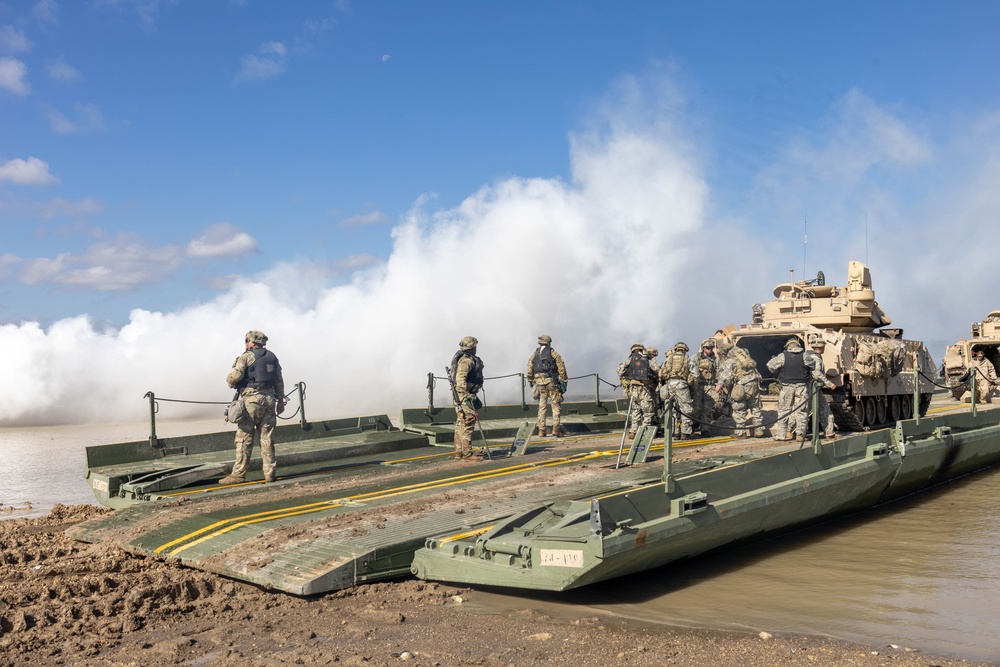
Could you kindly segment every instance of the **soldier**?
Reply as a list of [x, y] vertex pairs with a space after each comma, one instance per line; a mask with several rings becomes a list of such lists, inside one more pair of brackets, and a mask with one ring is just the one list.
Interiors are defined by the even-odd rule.
[[646, 346], [645, 352], [650, 364], [650, 374], [654, 381], [651, 387], [651, 395], [654, 403], [652, 419], [651, 423], [659, 428], [660, 424], [660, 417], [662, 410], [662, 405], [656, 388], [659, 382], [658, 376], [660, 367], [657, 359], [658, 355], [658, 348]]
[[264, 481], [270, 483], [276, 480], [275, 452], [272, 434], [276, 424], [276, 416], [284, 411], [285, 403], [282, 370], [277, 358], [271, 351], [264, 349], [269, 337], [260, 331], [252, 330], [245, 335], [245, 351], [236, 358], [227, 377], [228, 386], [237, 390], [244, 407], [243, 415], [236, 420], [237, 431], [235, 437], [236, 457], [231, 473], [220, 480], [219, 484], [231, 484], [244, 482], [249, 465], [256, 432], [259, 436], [263, 466]]
[[976, 387], [976, 396], [972, 397], [972, 401], [978, 403], [991, 403], [993, 390], [999, 380], [995, 369], [992, 363], [986, 359], [984, 351], [981, 346], [975, 346], [972, 351], [974, 355], [969, 364], [969, 370], [970, 374], [974, 372], [978, 373], [975, 379]]
[[672, 398], [676, 407], [680, 412], [680, 428], [679, 439], [684, 440], [690, 438], [693, 433], [692, 416], [694, 409], [690, 388], [692, 379], [691, 364], [687, 356], [688, 346], [683, 342], [678, 342], [671, 351], [665, 354], [665, 360], [659, 371], [659, 378], [662, 383], [659, 393], [665, 405]]
[[780, 386], [778, 409], [779, 418], [773, 430], [774, 439], [780, 441], [793, 439], [788, 432], [788, 426], [794, 421], [795, 431], [801, 440], [805, 442], [808, 416], [808, 381], [810, 377], [824, 384], [829, 382], [825, 377], [816, 372], [814, 359], [804, 357], [801, 343], [796, 336], [786, 340], [784, 352], [780, 353], [767, 362], [768, 369], [773, 373], [777, 373]]
[[619, 366], [619, 375], [626, 397], [630, 399], [631, 409], [628, 421], [629, 425], [628, 438], [634, 438], [639, 426], [652, 424], [655, 410], [653, 395], [655, 388], [655, 377], [651, 373], [650, 361], [645, 351], [643, 344], [637, 342], [631, 346], [629, 359]]
[[553, 427], [550, 435], [561, 438], [564, 434], [560, 426], [561, 406], [568, 378], [563, 359], [551, 346], [551, 336], [543, 335], [538, 338], [539, 346], [528, 361], [526, 376], [529, 383], [533, 386], [532, 397], [538, 400], [538, 409], [536, 425], [536, 432], [539, 436], [546, 437], [546, 418], [547, 404], [551, 404]]
[[[830, 398], [825, 392], [820, 392], [818, 398], [818, 429], [824, 429], [823, 437], [827, 439], [833, 439], [837, 436], [834, 431], [835, 423], [834, 417], [830, 407]], [[806, 357], [812, 359], [814, 369], [822, 378], [822, 383], [825, 388], [832, 390], [836, 386], [826, 377], [822, 355], [825, 349], [825, 341], [818, 334], [811, 338], [810, 345], [812, 351], [804, 353]], [[811, 411], [811, 401], [808, 407]]]
[[692, 388], [692, 396], [694, 407], [694, 417], [700, 424], [699, 429], [703, 435], [710, 435], [710, 424], [713, 419], [718, 401], [717, 386], [717, 359], [715, 355], [716, 343], [714, 337], [702, 341], [700, 352], [691, 362], [691, 372], [695, 382]]
[[459, 342], [459, 349], [455, 354], [449, 367], [449, 378], [453, 391], [453, 401], [456, 414], [454, 459], [479, 460], [479, 456], [474, 456], [471, 449], [471, 442], [474, 426], [478, 420], [477, 407], [477, 393], [481, 388], [484, 380], [483, 373], [484, 364], [476, 354], [478, 341], [475, 337], [467, 336]]
[[[752, 358], [744, 348], [736, 347], [726, 340], [721, 340], [716, 347], [726, 356], [719, 373], [720, 391], [725, 391], [729, 398], [735, 427], [734, 437], [764, 437], [765, 431], [763, 426], [762, 405], [760, 397], [760, 375]], [[747, 428], [748, 413], [752, 421], [751, 428]]]

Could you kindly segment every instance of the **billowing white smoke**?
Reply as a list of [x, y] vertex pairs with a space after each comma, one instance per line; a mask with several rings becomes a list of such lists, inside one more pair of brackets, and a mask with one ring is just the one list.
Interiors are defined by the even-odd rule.
[[[143, 396], [222, 402], [231, 396], [223, 381], [248, 329], [264, 330], [283, 365], [287, 388], [305, 381], [310, 419], [383, 413], [426, 404], [427, 373], [441, 376], [463, 335], [477, 336], [488, 377], [522, 372], [539, 334], [550, 334], [572, 377], [596, 372], [609, 381], [634, 340], [663, 349], [682, 338], [694, 347], [718, 327], [748, 320], [750, 304], [769, 298], [771, 286], [787, 279], [787, 268], [802, 266], [802, 217], [810, 217], [809, 274], [822, 267], [830, 283], [843, 284], [848, 259], [869, 260], [880, 302], [909, 337], [933, 340], [932, 353], [939, 360], [944, 344], [966, 334], [969, 322], [1000, 306], [993, 289], [998, 242], [1000, 125], [996, 118], [965, 126], [963, 138], [936, 147], [857, 92], [847, 94], [831, 127], [806, 141], [793, 136], [746, 192], [745, 207], [722, 218], [708, 212], [710, 197], [701, 162], [725, 163], [726, 153], [709, 160], [681, 123], [680, 101], [667, 87], [644, 93], [629, 80], [615, 90], [616, 110], [602, 115], [596, 129], [571, 139], [572, 180], [510, 178], [483, 188], [451, 210], [437, 210], [420, 200], [392, 232], [392, 248], [385, 262], [356, 272], [348, 284], [327, 286], [307, 266], [277, 265], [266, 275], [246, 279], [213, 301], [172, 313], [135, 311], [122, 329], [99, 330], [85, 317], [65, 319], [44, 330], [34, 323], [0, 326], [6, 373], [0, 395], [0, 425], [144, 419], [149, 408]], [[494, 404], [520, 399], [518, 378], [488, 381], [487, 401]], [[160, 418], [221, 415], [221, 408], [160, 403]], [[570, 394], [591, 394], [594, 378], [571, 381]], [[448, 404], [447, 384], [438, 383], [435, 404]]]
[[[315, 418], [389, 412], [393, 417], [401, 407], [425, 405], [427, 372], [440, 376], [463, 335], [476, 335], [489, 377], [522, 371], [540, 333], [550, 334], [574, 376], [597, 372], [614, 383], [614, 370], [635, 338], [662, 347], [679, 335], [682, 290], [689, 290], [687, 248], [702, 225], [707, 188], [672, 126], [660, 117], [654, 125], [623, 127], [614, 122], [572, 141], [573, 181], [512, 178], [485, 187], [451, 210], [433, 211], [420, 201], [393, 231], [393, 246], [386, 263], [357, 272], [349, 284], [315, 290], [305, 304], [292, 267], [277, 267], [270, 275], [246, 281], [210, 303], [172, 313], [134, 312], [121, 330], [97, 331], [86, 317], [63, 320], [44, 331], [33, 323], [0, 327], [0, 346], [16, 352], [0, 408], [0, 424], [143, 419], [148, 407], [142, 396], [151, 389], [159, 397], [211, 401], [230, 397], [223, 380], [248, 328], [265, 330], [284, 368], [286, 385], [306, 381], [308, 416]], [[487, 401], [495, 403], [520, 399], [520, 380], [513, 378], [487, 382]], [[163, 403], [160, 418], [219, 413], [221, 409]], [[448, 385], [439, 382], [434, 399], [437, 405], [448, 404]], [[574, 382], [575, 392], [593, 393], [594, 378]], [[702, 321], [686, 330], [710, 326]]]

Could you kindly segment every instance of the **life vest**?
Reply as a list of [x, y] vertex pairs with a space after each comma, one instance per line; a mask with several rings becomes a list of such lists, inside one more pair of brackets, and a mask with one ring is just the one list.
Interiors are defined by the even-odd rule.
[[804, 362], [804, 357], [803, 353], [793, 353], [785, 350], [784, 355], [784, 363], [778, 374], [778, 379], [781, 384], [786, 384], [805, 383], [809, 376], [809, 372]]
[[532, 370], [535, 376], [544, 376], [549, 377], [554, 380], [558, 380], [558, 368], [552, 356], [552, 351], [550, 346], [546, 345], [538, 348], [535, 353], [532, 365]]
[[484, 365], [481, 359], [477, 356], [465, 350], [459, 350], [453, 357], [449, 370], [450, 379], [453, 386], [456, 383], [458, 363], [462, 356], [467, 356], [471, 359], [473, 363], [466, 376], [466, 391], [471, 394], [476, 394], [482, 387], [484, 380], [483, 371]]

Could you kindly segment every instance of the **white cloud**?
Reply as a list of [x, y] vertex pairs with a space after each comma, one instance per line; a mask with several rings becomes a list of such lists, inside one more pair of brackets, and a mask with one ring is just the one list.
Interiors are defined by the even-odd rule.
[[33, 205], [36, 214], [44, 218], [70, 217], [71, 218], [91, 216], [104, 212], [104, 205], [99, 201], [89, 197], [75, 201], [57, 198], [47, 202], [38, 202]]
[[191, 241], [187, 248], [186, 254], [191, 257], [203, 258], [208, 257], [235, 256], [256, 252], [258, 248], [256, 241], [248, 234], [231, 225], [224, 223], [218, 223], [207, 228], [204, 234], [198, 238]]
[[40, 0], [33, 6], [33, 14], [37, 20], [46, 23], [58, 23], [58, 6], [55, 0]]
[[50, 78], [57, 81], [70, 83], [79, 81], [83, 78], [80, 72], [74, 67], [61, 59], [49, 61], [46, 65], [46, 70]]
[[11, 25], [0, 26], [0, 52], [11, 53], [27, 52], [31, 49], [32, 43], [26, 36]]
[[111, 240], [88, 247], [83, 253], [76, 255], [64, 253], [52, 258], [24, 259], [20, 278], [22, 282], [30, 285], [39, 284], [81, 287], [105, 291], [119, 291], [131, 289], [143, 284], [157, 281], [180, 266], [182, 259], [180, 251], [174, 246], [151, 248], [135, 234], [121, 234]]
[[53, 132], [60, 135], [79, 134], [85, 134], [105, 130], [105, 123], [102, 112], [95, 104], [85, 103], [75, 103], [74, 108], [77, 117], [73, 119], [55, 110], [49, 110], [47, 114]]
[[26, 81], [27, 75], [27, 69], [24, 63], [14, 58], [8, 57], [2, 57], [0, 60], [0, 89], [5, 89], [17, 95], [27, 95], [30, 90], [30, 88]]
[[346, 226], [360, 226], [376, 224], [383, 224], [389, 222], [388, 217], [381, 211], [376, 210], [367, 213], [350, 216], [340, 221], [340, 224]]
[[242, 58], [240, 71], [236, 75], [236, 81], [260, 81], [275, 77], [283, 73], [285, 69], [287, 57], [287, 48], [280, 42], [271, 41], [262, 44], [258, 49], [258, 53], [247, 55]]
[[49, 173], [49, 166], [46, 162], [35, 157], [30, 157], [26, 160], [15, 158], [0, 165], [0, 182], [7, 181], [19, 185], [45, 185], [57, 183], [57, 179]]

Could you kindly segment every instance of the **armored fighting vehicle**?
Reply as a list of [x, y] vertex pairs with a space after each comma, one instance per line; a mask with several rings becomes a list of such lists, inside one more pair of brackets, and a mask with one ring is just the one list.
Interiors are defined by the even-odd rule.
[[957, 343], [946, 348], [943, 366], [943, 375], [954, 398], [960, 401], [968, 388], [967, 383], [961, 380], [969, 368], [969, 362], [975, 352], [981, 348], [984, 352], [986, 357], [1000, 374], [1000, 310], [993, 310], [980, 322], [972, 323], [970, 340], [961, 339]]
[[789, 337], [797, 337], [806, 350], [817, 338], [826, 344], [822, 355], [827, 375], [834, 385], [830, 402], [839, 431], [857, 431], [883, 427], [913, 416], [914, 381], [918, 383], [920, 415], [926, 414], [933, 390], [934, 363], [923, 342], [903, 339], [903, 329], [887, 328], [892, 322], [876, 301], [869, 268], [860, 261], [849, 261], [847, 286], [828, 286], [821, 271], [815, 279], [780, 283], [774, 290], [774, 300], [754, 305], [752, 323], [723, 329], [734, 344], [747, 350], [761, 375], [765, 394], [776, 395], [777, 377], [766, 366], [769, 359], [781, 352]]

